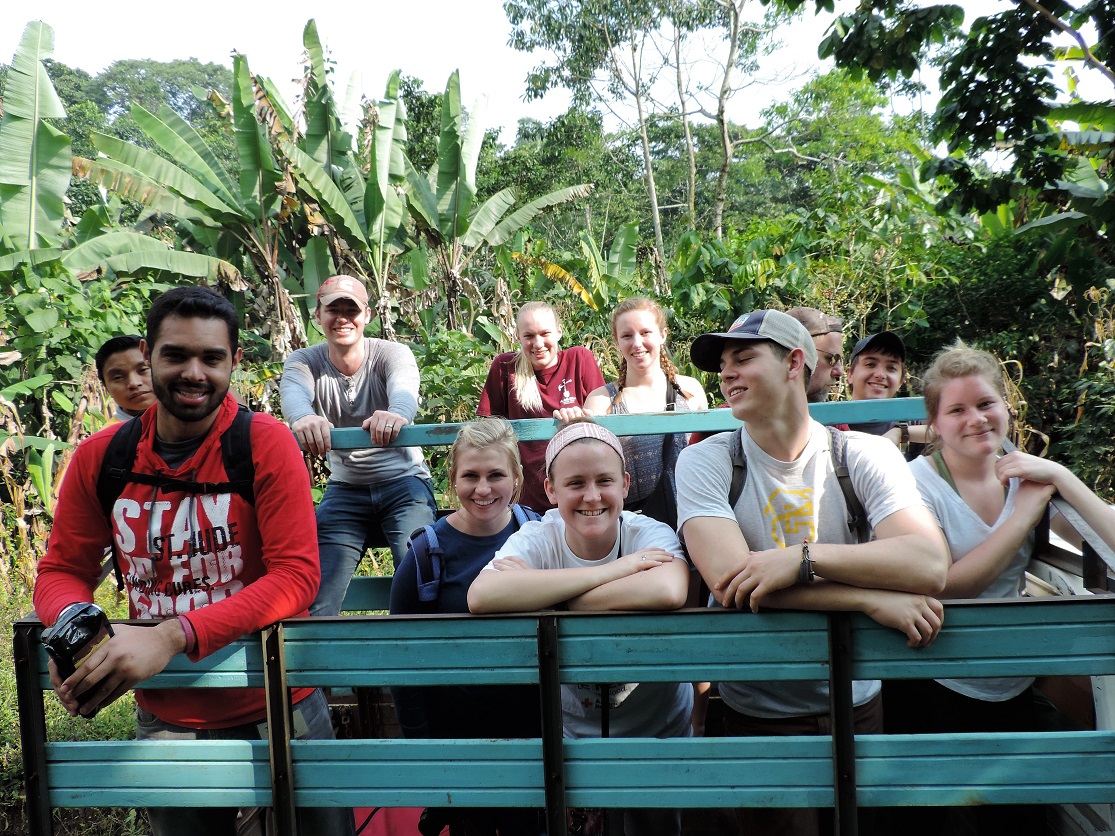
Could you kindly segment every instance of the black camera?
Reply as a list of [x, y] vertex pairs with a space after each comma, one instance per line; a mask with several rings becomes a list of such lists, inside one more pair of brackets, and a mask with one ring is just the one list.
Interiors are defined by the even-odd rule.
[[[42, 632], [41, 640], [64, 681], [98, 648], [114, 635], [110, 622], [102, 609], [93, 603], [74, 603], [63, 609], [54, 625]], [[86, 692], [78, 701], [82, 705], [90, 694]]]

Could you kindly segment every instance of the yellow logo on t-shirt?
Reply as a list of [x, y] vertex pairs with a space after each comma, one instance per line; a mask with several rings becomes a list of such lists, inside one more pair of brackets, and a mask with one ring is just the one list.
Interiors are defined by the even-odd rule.
[[815, 540], [813, 489], [805, 488], [797, 490], [777, 490], [771, 494], [764, 509], [764, 514], [770, 522], [771, 537], [779, 547], [785, 547], [789, 538], [795, 543], [807, 538], [811, 541]]

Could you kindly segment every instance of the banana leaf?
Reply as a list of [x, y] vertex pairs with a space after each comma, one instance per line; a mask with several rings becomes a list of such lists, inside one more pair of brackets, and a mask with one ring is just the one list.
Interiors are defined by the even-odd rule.
[[281, 146], [284, 153], [291, 162], [293, 171], [301, 187], [313, 196], [327, 216], [330, 223], [343, 234], [350, 246], [366, 251], [369, 247], [359, 222], [349, 206], [344, 196], [319, 164], [307, 153], [289, 142], [284, 142]]
[[0, 222], [14, 246], [21, 249], [53, 246], [61, 241], [61, 228], [65, 215], [64, 196], [70, 182], [70, 144], [68, 138], [43, 119], [65, 118], [66, 113], [50, 81], [43, 62], [53, 51], [53, 31], [46, 24], [37, 21], [27, 24], [7, 75], [3, 104], [3, 118], [0, 122]]
[[108, 157], [139, 172], [144, 176], [185, 199], [208, 210], [210, 214], [228, 219], [241, 217], [243, 213], [223, 201], [208, 188], [191, 175], [154, 153], [114, 137], [94, 131], [90, 135], [93, 145]]
[[105, 188], [111, 192], [134, 201], [154, 211], [171, 214], [181, 219], [209, 225], [218, 223], [211, 216], [199, 210], [195, 206], [129, 166], [111, 159], [103, 157], [93, 160], [73, 156], [72, 161], [73, 175]]
[[471, 220], [467, 230], [460, 242], [466, 247], [472, 248], [481, 244], [515, 202], [517, 198], [512, 188], [505, 188], [491, 197], [481, 205]]
[[306, 299], [307, 310], [311, 313], [316, 305], [316, 296], [321, 284], [328, 278], [337, 273], [329, 248], [329, 241], [323, 236], [315, 236], [308, 241], [303, 252], [303, 289]]
[[232, 100], [234, 132], [238, 151], [240, 171], [240, 197], [249, 214], [257, 221], [270, 217], [279, 210], [282, 198], [278, 190], [283, 178], [276, 162], [265, 131], [256, 118], [254, 109], [255, 97], [254, 86], [245, 55], [235, 55], [233, 61], [233, 93]]
[[488, 244], [497, 246], [509, 240], [515, 233], [543, 211], [554, 206], [587, 196], [592, 190], [593, 184], [581, 184], [553, 191], [533, 200], [514, 212], [501, 222], [487, 237]]
[[622, 225], [614, 238], [607, 257], [607, 274], [617, 278], [633, 275], [637, 268], [638, 235], [639, 229], [638, 222], [632, 221]]
[[435, 231], [440, 235], [438, 220], [438, 201], [428, 179], [415, 169], [409, 158], [405, 158], [405, 162], [408, 186], [407, 191], [408, 196], [407, 207], [423, 229]]
[[[137, 111], [143, 111], [137, 106], [133, 106], [131, 113], [134, 119], [159, 146], [169, 153], [170, 157], [231, 204], [237, 204], [237, 185], [232, 176], [217, 158], [213, 151], [192, 126], [171, 108], [163, 104], [155, 118], [144, 111], [142, 115], [137, 115]], [[168, 129], [171, 135], [164, 138], [163, 129]], [[151, 128], [146, 127], [149, 120], [152, 124]]]

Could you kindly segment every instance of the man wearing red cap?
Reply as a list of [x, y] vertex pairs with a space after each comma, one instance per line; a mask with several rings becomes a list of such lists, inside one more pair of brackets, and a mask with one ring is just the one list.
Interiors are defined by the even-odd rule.
[[[816, 346], [805, 326], [784, 312], [765, 310], [742, 315], [727, 332], [700, 335], [692, 344], [691, 357], [697, 368], [719, 374], [722, 393], [743, 429], [721, 434], [684, 449], [677, 464], [679, 530], [694, 564], [710, 587], [716, 606], [743, 609], [778, 608], [862, 611], [881, 624], [902, 631], [911, 647], [924, 647], [934, 640], [942, 624], [943, 608], [933, 597], [944, 587], [949, 559], [947, 547], [898, 450], [886, 440], [859, 433], [836, 433], [810, 419], [806, 385], [817, 365]], [[820, 681], [720, 682], [725, 730], [729, 736], [828, 734], [828, 683]], [[816, 809], [766, 809], [738, 810], [741, 833], [813, 836], [832, 831]], [[881, 732], [880, 682], [855, 681], [852, 690], [856, 733]], [[841, 457], [874, 533], [869, 539], [851, 524], [834, 460]], [[746, 479], [733, 490], [737, 451], [746, 463]]]
[[[348, 276], [332, 276], [320, 286], [314, 316], [326, 338], [326, 343], [294, 351], [286, 361], [280, 387], [283, 414], [302, 447], [314, 455], [329, 455], [330, 479], [316, 513], [322, 576], [320, 591], [310, 610], [313, 615], [338, 615], [351, 578], [368, 547], [389, 546], [396, 567], [405, 555], [407, 539], [414, 530], [434, 522], [436, 511], [432, 484], [419, 447], [390, 447], [404, 425], [412, 422], [417, 412], [420, 376], [412, 351], [403, 344], [363, 336], [372, 314], [363, 282]], [[372, 448], [340, 451], [331, 449], [330, 432], [333, 427], [361, 427], [369, 432]]]

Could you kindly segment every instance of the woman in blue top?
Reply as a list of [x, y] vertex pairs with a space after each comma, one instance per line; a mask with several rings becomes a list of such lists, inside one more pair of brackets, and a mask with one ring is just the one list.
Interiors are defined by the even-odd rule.
[[[457, 500], [457, 509], [431, 526], [437, 545], [426, 530], [414, 538], [392, 581], [390, 614], [444, 614], [468, 612], [467, 592], [474, 578], [527, 516], [521, 506], [514, 505], [521, 492], [523, 477], [515, 432], [503, 418], [487, 418], [462, 426], [448, 456], [450, 494]], [[411, 738], [540, 738], [539, 697], [536, 686], [393, 687], [392, 694], [403, 736]], [[530, 809], [459, 809], [428, 811], [427, 816], [440, 815], [454, 836], [482, 834], [527, 834], [539, 832], [537, 811]], [[431, 559], [419, 561], [423, 553]]]

